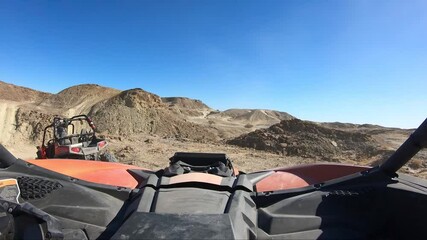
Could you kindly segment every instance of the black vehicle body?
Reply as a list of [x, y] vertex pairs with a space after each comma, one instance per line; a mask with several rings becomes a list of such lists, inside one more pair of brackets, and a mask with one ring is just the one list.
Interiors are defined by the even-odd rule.
[[[0, 148], [0, 181], [17, 180], [16, 188], [10, 183], [9, 195], [5, 195], [5, 186], [0, 193], [0, 220], [2, 236], [18, 239], [298, 239], [425, 239], [427, 234], [424, 228], [427, 224], [427, 181], [395, 172], [427, 144], [427, 119], [396, 152], [391, 158], [382, 165], [336, 178], [318, 182], [302, 187], [286, 189], [280, 188], [287, 182], [279, 182], [274, 178], [269, 182], [274, 190], [263, 190], [259, 183], [273, 176], [286, 176], [279, 170], [267, 170], [251, 173], [235, 173], [224, 154], [204, 154], [178, 153], [172, 158], [170, 167], [163, 170], [153, 171], [112, 163], [95, 162], [101, 167], [106, 164], [122, 169], [122, 179], [102, 180], [105, 174], [82, 175], [64, 174], [35, 164], [15, 158], [3, 148]], [[321, 165], [310, 168], [309, 175], [319, 174]], [[126, 186], [120, 182], [126, 176], [136, 183]], [[74, 160], [75, 164], [88, 164], [83, 161]], [[19, 189], [20, 193], [13, 195], [13, 189]], [[342, 168], [336, 165], [337, 171]]]

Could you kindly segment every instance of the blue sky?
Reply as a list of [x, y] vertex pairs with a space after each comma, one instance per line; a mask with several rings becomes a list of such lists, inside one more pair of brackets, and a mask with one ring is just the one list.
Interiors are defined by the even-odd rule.
[[336, 121], [358, 123], [369, 123], [406, 128], [417, 127], [427, 116], [427, 13], [427, 1], [381, 0], [290, 1], [286, 0], [270, 1], [217, 0], [171, 1], [7, 1], [0, 1], [0, 80], [36, 89], [54, 93], [73, 85], [85, 83], [94, 83], [123, 90], [139, 87], [162, 96], [183, 96], [200, 99], [213, 108], [222, 110], [230, 108], [263, 108], [285, 111], [302, 119], [317, 121]]

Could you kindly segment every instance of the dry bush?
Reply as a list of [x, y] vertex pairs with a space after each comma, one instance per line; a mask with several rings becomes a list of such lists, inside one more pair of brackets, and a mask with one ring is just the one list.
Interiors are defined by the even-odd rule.
[[409, 167], [413, 169], [418, 169], [423, 167], [423, 161], [420, 159], [417, 159], [410, 161], [408, 164]]

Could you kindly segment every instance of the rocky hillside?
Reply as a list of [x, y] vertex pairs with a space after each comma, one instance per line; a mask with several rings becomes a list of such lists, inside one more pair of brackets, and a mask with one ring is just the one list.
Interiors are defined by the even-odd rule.
[[56, 94], [45, 93], [11, 84], [0, 82], [0, 113], [4, 112], [0, 118], [0, 133], [8, 138], [2, 141], [13, 144], [25, 141], [40, 142], [43, 127], [48, 125], [54, 116], [70, 117], [81, 114], [87, 114], [93, 118], [100, 132], [109, 135], [119, 135], [128, 136], [132, 134], [149, 134], [169, 138], [185, 138], [197, 141], [218, 141], [234, 137], [261, 127], [269, 126], [288, 116], [287, 114], [269, 110], [237, 110], [215, 111], [199, 100], [182, 97], [169, 97], [163, 98], [140, 89], [134, 89], [122, 91], [93, 84], [85, 84], [69, 87]]
[[183, 97], [164, 97], [160, 99], [166, 104], [171, 107], [176, 107], [180, 109], [188, 109], [199, 110], [210, 109], [210, 107], [209, 107], [201, 101], [196, 99], [192, 99]]
[[41, 141], [44, 127], [50, 124], [54, 116], [70, 117], [77, 114], [87, 113], [92, 106], [99, 101], [117, 94], [121, 91], [92, 84], [86, 84], [70, 87], [56, 94], [46, 93], [10, 84], [4, 82], [0, 82], [0, 113], [4, 111], [4, 114], [0, 114], [0, 133], [3, 138], [0, 143], [11, 145], [19, 145], [24, 142], [31, 142], [31, 144], [39, 144]]
[[174, 111], [176, 113], [184, 115], [184, 116], [192, 118], [193, 117], [202, 118], [212, 111], [212, 109], [201, 101], [196, 99], [192, 99], [183, 97], [164, 97], [166, 98], [161, 98], [163, 103], [164, 103], [168, 106], [170, 110]]
[[[395, 129], [372, 125], [361, 125], [346, 123], [319, 123], [299, 120], [285, 112], [257, 109], [231, 109], [223, 111], [214, 110], [199, 100], [182, 97], [172, 97], [164, 98], [140, 89], [133, 89], [122, 91], [93, 84], [86, 84], [70, 87], [56, 94], [46, 93], [6, 83], [0, 81], [0, 143], [5, 145], [15, 153], [23, 153], [20, 157], [34, 158], [34, 146], [40, 143], [44, 127], [50, 123], [54, 116], [69, 117], [80, 114], [89, 114], [94, 120], [99, 132], [111, 140], [111, 148], [125, 161], [143, 162], [148, 158], [155, 161], [159, 156], [172, 155], [166, 144], [177, 146], [183, 151], [187, 150], [196, 151], [199, 146], [208, 151], [212, 149], [229, 149], [237, 156], [244, 153], [239, 161], [247, 169], [254, 169], [258, 166], [246, 166], [248, 159], [256, 160], [263, 159], [268, 160], [257, 167], [278, 167], [284, 164], [296, 164], [319, 161], [335, 161], [368, 165], [378, 163], [398, 147], [410, 134], [412, 130]], [[427, 154], [424, 150], [408, 166], [407, 172], [427, 176]], [[145, 152], [142, 156], [140, 146], [144, 146]], [[132, 145], [132, 150], [125, 144]], [[269, 158], [262, 158], [266, 153]], [[156, 144], [162, 141], [162, 145]]]
[[18, 102], [32, 102], [36, 103], [41, 101], [46, 98], [49, 98], [53, 94], [37, 91], [29, 88], [18, 86], [0, 81], [0, 99]]
[[188, 122], [168, 109], [167, 105], [163, 103], [161, 98], [154, 94], [145, 91], [141, 89], [133, 89], [122, 92], [113, 97], [96, 104], [92, 107], [89, 113], [97, 124], [99, 131], [106, 132], [111, 134], [126, 135], [142, 133], [149, 134], [155, 134], [164, 137], [189, 138], [196, 140], [217, 140], [215, 134], [207, 129], [193, 123]]
[[115, 89], [105, 87], [94, 84], [83, 84], [70, 87], [63, 90], [46, 98], [41, 102], [40, 102], [39, 106], [45, 109], [50, 109], [54, 110], [58, 114], [68, 116], [70, 116], [89, 112], [93, 105], [99, 102], [112, 97], [120, 93], [120, 91]]
[[222, 112], [217, 112], [213, 113], [208, 117], [213, 118], [223, 117], [229, 121], [238, 122], [243, 122], [254, 125], [261, 124], [265, 124], [269, 125], [280, 122], [282, 120], [289, 120], [295, 118], [289, 114], [285, 112], [261, 109], [230, 109]]
[[368, 134], [357, 132], [351, 132], [324, 127], [317, 124], [297, 119], [285, 120], [266, 129], [261, 129], [238, 137], [228, 141], [229, 144], [273, 152], [289, 156], [297, 156], [328, 161], [332, 161], [353, 160], [357, 161], [370, 158], [383, 152], [380, 148], [375, 140]]

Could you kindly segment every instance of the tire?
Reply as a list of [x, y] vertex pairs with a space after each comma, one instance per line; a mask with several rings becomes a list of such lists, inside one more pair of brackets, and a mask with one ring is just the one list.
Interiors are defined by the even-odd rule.
[[100, 156], [100, 160], [106, 162], [118, 162], [118, 161], [113, 154], [106, 152], [104, 154], [103, 152]]

